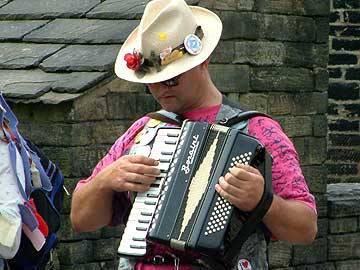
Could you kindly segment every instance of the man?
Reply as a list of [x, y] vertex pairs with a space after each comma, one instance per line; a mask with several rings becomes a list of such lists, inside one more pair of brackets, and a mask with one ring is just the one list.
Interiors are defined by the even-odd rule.
[[[232, 107], [212, 82], [208, 70], [210, 56], [221, 36], [222, 26], [220, 19], [211, 11], [197, 7], [190, 7], [182, 0], [153, 0], [146, 7], [140, 25], [130, 35], [120, 50], [115, 67], [116, 74], [122, 79], [147, 84], [151, 93], [163, 109], [180, 115], [184, 118], [197, 121], [217, 122], [230, 114], [239, 113], [239, 109]], [[126, 155], [134, 142], [151, 121], [149, 117], [145, 116], [134, 123], [125, 134], [118, 139], [103, 159], [98, 164], [88, 179], [80, 181], [73, 195], [71, 218], [74, 229], [78, 231], [92, 231], [108, 225], [117, 225], [126, 221], [126, 216], [130, 207], [128, 192], [145, 192], [160, 173], [157, 160], [139, 155]], [[292, 144], [276, 122], [266, 117], [255, 117], [245, 123], [247, 132], [262, 142], [273, 159], [272, 171], [274, 196], [271, 204], [262, 221], [274, 238], [300, 244], [307, 244], [313, 241], [317, 232], [317, 218], [314, 197], [310, 194], [300, 168], [298, 156]], [[264, 178], [256, 168], [239, 164], [221, 177], [215, 188], [218, 193], [242, 211], [252, 211], [258, 204], [264, 191]], [[266, 256], [266, 243], [262, 232], [256, 232], [239, 252], [237, 269], [248, 269], [239, 265], [244, 261], [255, 269], [267, 269]], [[155, 247], [149, 256], [155, 256], [164, 251]], [[144, 262], [136, 265], [137, 269], [146, 269]]]

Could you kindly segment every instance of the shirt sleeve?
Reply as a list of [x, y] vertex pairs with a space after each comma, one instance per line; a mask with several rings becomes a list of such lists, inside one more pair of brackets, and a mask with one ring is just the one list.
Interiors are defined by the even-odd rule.
[[310, 192], [306, 181], [301, 170], [299, 158], [294, 146], [290, 139], [287, 137], [278, 123], [270, 118], [264, 117], [255, 117], [249, 120], [249, 135], [256, 137], [265, 147], [273, 159], [272, 170], [272, 180], [273, 190], [275, 194], [285, 199], [297, 200], [307, 205], [316, 212], [316, 205], [314, 196]]
[[[136, 121], [121, 137], [117, 139], [105, 156], [100, 160], [93, 170], [91, 175], [87, 179], [83, 179], [78, 182], [75, 190], [79, 189], [88, 183], [103, 169], [111, 164], [126, 153], [128, 149], [132, 146], [134, 139], [136, 136], [143, 128], [148, 121], [150, 117], [145, 116]], [[116, 192], [113, 198], [113, 214], [112, 219], [109, 225], [112, 226], [118, 225], [124, 222], [129, 210], [131, 202], [130, 201], [130, 192]]]

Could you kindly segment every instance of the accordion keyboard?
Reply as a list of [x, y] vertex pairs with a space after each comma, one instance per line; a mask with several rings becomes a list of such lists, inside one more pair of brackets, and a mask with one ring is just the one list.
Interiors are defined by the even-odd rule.
[[146, 253], [146, 237], [157, 203], [161, 186], [167, 173], [180, 133], [180, 128], [158, 128], [156, 132], [157, 132], [152, 142], [148, 145], [135, 145], [135, 149], [131, 154], [141, 155], [145, 155], [160, 161], [158, 167], [161, 171], [161, 174], [151, 186], [148, 191], [141, 193], [137, 193], [118, 249], [118, 254], [129, 256], [144, 256]]

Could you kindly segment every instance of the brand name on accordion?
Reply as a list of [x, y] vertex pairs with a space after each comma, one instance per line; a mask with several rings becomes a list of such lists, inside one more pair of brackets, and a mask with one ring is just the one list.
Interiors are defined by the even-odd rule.
[[200, 135], [195, 135], [191, 138], [193, 138], [193, 140], [190, 146], [190, 150], [188, 156], [184, 165], [182, 165], [181, 170], [182, 172], [183, 170], [185, 174], [188, 174], [190, 171], [190, 165], [192, 165], [194, 160], [195, 155], [199, 145], [199, 140], [198, 142], [199, 136]]

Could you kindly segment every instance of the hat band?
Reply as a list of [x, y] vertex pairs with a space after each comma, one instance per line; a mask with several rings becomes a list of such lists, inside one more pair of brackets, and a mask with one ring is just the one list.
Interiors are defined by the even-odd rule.
[[135, 71], [136, 77], [141, 78], [147, 73], [154, 69], [157, 72], [161, 71], [161, 67], [169, 64], [183, 57], [185, 53], [192, 55], [196, 55], [200, 53], [202, 48], [202, 39], [204, 35], [203, 31], [201, 26], [197, 26], [194, 34], [190, 34], [185, 37], [184, 42], [173, 49], [170, 47], [164, 49], [159, 55], [155, 55], [155, 51], [151, 51], [149, 58], [145, 58], [142, 54], [134, 49], [132, 53], [128, 53], [124, 55], [124, 59], [128, 68]]

